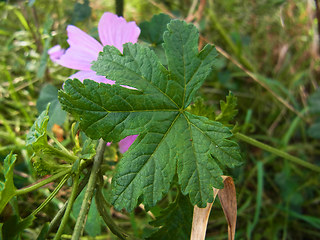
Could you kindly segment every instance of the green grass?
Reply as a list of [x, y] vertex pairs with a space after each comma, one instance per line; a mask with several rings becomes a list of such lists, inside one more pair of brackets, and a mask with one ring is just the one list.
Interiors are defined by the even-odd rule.
[[[240, 131], [260, 141], [287, 152], [308, 162], [319, 165], [320, 153], [320, 141], [308, 135], [307, 130], [316, 119], [308, 110], [308, 97], [318, 88], [320, 72], [319, 54], [316, 50], [316, 20], [312, 18], [314, 11], [313, 1], [302, 0], [262, 0], [258, 1], [244, 0], [213, 1], [208, 0], [200, 19], [194, 21], [204, 39], [215, 44], [230, 55], [231, 60], [220, 57], [215, 70], [207, 80], [199, 95], [203, 97], [208, 105], [212, 105], [218, 110], [219, 99], [224, 99], [230, 89], [238, 99], [239, 113], [236, 118]], [[57, 44], [67, 47], [65, 26], [72, 23], [97, 37], [97, 22], [104, 11], [115, 12], [114, 1], [91, 1], [91, 16], [76, 22], [74, 10], [75, 0], [57, 1], [38, 0], [31, 6], [25, 1], [0, 2], [0, 156], [2, 160], [11, 151], [18, 154], [15, 183], [20, 188], [32, 183], [39, 178], [32, 169], [31, 156], [33, 152], [25, 147], [25, 136], [38, 115], [36, 104], [40, 91], [45, 84], [51, 84], [60, 89], [64, 81], [74, 71], [53, 64], [48, 58], [46, 52], [48, 48]], [[320, 202], [319, 174], [245, 143], [241, 143], [245, 164], [229, 173], [235, 178], [238, 201], [238, 218], [236, 239], [320, 239]], [[144, 21], [150, 19], [153, 14], [167, 11], [181, 18], [186, 18], [193, 0], [177, 0], [173, 1], [158, 1], [156, 6], [149, 1], [126, 1], [124, 16], [129, 20]], [[71, 193], [64, 186], [54, 202], [44, 209], [30, 229], [25, 235], [25, 239], [34, 239], [45, 222], [49, 222]], [[124, 213], [117, 213], [115, 218], [117, 223], [132, 234], [139, 236], [150, 219], [149, 215], [138, 209], [134, 216]], [[20, 196], [12, 202], [21, 216], [26, 216], [36, 209], [50, 193], [46, 189]], [[227, 226], [219, 203], [215, 203], [210, 219], [206, 239], [227, 239]], [[61, 143], [69, 148], [73, 147], [70, 137], [71, 126], [73, 119], [69, 116], [63, 127], [65, 141]], [[70, 234], [75, 223], [74, 218], [65, 229]], [[108, 153], [112, 158], [116, 155], [113, 148]], [[239, 62], [248, 72], [238, 67], [234, 62]], [[103, 229], [102, 234], [106, 238], [111, 236]], [[160, 205], [165, 206], [169, 201], [165, 198]], [[256, 82], [247, 72], [256, 76]], [[53, 190], [55, 186], [50, 185], [48, 189]]]

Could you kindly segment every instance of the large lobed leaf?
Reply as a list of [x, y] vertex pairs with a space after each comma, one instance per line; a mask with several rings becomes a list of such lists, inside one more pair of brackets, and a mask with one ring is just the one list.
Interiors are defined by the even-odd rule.
[[[214, 47], [210, 45], [205, 46], [202, 51], [198, 53], [198, 31], [194, 26], [179, 20], [172, 20], [168, 26], [168, 30], [164, 35], [164, 47], [168, 62], [168, 69], [161, 65], [156, 55], [149, 48], [129, 43], [124, 45], [122, 55], [115, 47], [105, 46], [98, 59], [93, 65], [93, 69], [99, 74], [116, 81], [116, 85], [108, 85], [86, 80], [82, 83], [77, 80], [67, 80], [64, 86], [64, 91], [59, 91], [59, 99], [64, 109], [71, 113], [79, 120], [82, 130], [90, 137], [94, 139], [102, 138], [107, 141], [118, 141], [129, 135], [139, 134], [138, 138], [124, 155], [117, 167], [112, 183], [112, 202], [117, 209], [125, 208], [131, 211], [140, 199], [148, 207], [154, 206], [169, 189], [173, 176], [177, 173], [182, 192], [189, 195], [192, 204], [205, 207], [208, 202], [212, 201], [212, 187], [223, 188], [220, 165], [232, 167], [240, 163], [241, 158], [238, 145], [229, 139], [232, 135], [228, 128], [219, 123], [200, 116], [194, 115], [186, 111], [194, 96], [210, 72], [217, 53]], [[136, 89], [125, 88], [120, 85], [126, 85]]]

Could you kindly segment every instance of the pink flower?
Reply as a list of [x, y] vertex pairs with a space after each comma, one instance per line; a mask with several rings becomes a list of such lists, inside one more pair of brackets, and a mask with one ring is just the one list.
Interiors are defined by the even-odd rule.
[[[98, 59], [99, 52], [103, 51], [103, 46], [108, 45], [112, 45], [119, 49], [122, 53], [123, 49], [123, 44], [129, 42], [136, 43], [140, 34], [140, 30], [135, 22], [128, 22], [123, 18], [111, 13], [105, 12], [101, 18], [98, 25], [98, 32], [101, 43], [89, 35], [73, 25], [69, 25], [67, 29], [69, 48], [65, 50], [58, 45], [55, 46], [48, 51], [51, 60], [65, 67], [73, 69], [80, 70], [68, 78], [76, 78], [82, 81], [85, 79], [90, 79], [100, 83], [113, 84], [116, 82], [108, 79], [106, 77], [97, 75], [91, 68], [92, 62]], [[133, 135], [122, 139], [119, 143], [120, 152], [124, 153], [134, 141], [138, 135]]]
[[65, 53], [65, 49], [61, 49], [61, 46], [59, 45], [55, 45], [55, 46], [48, 50], [48, 55], [49, 53], [50, 59], [54, 62], [55, 62]]

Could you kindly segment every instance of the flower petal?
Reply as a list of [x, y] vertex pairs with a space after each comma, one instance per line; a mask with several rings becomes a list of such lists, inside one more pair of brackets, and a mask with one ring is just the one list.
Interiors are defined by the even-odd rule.
[[111, 84], [111, 85], [115, 83], [115, 81], [107, 79], [106, 77], [98, 75], [93, 71], [78, 71], [78, 72], [70, 76], [71, 79], [75, 78], [83, 82], [84, 79], [90, 79], [96, 82], [100, 83]]
[[55, 46], [49, 49], [48, 52], [50, 59], [54, 62], [55, 62], [60, 59], [61, 56], [65, 53], [65, 49], [62, 49], [60, 45], [55, 45]]
[[123, 139], [119, 142], [119, 151], [122, 153], [126, 152], [135, 140], [136, 139], [138, 135], [130, 135], [132, 136], [128, 136]]
[[116, 15], [108, 12], [104, 13], [99, 22], [98, 27], [99, 36], [103, 46], [108, 45], [112, 45], [119, 49], [122, 53], [123, 48], [122, 45], [127, 42], [136, 43], [138, 39], [140, 32], [139, 28], [135, 22], [127, 22], [123, 17], [119, 17]]
[[101, 44], [96, 40], [92, 37], [75, 26], [70, 25], [67, 27], [68, 37], [68, 42], [70, 46], [66, 51], [65, 54], [61, 56], [62, 57], [55, 62], [65, 67], [80, 70], [90, 71], [91, 63], [97, 59], [99, 53], [103, 48]]

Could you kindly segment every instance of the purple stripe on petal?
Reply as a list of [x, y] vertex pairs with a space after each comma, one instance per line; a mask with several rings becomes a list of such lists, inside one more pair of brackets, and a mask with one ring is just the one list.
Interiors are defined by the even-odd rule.
[[108, 12], [104, 13], [99, 22], [98, 27], [99, 36], [103, 46], [108, 45], [112, 45], [119, 49], [122, 53], [123, 48], [122, 45], [129, 42], [136, 43], [138, 39], [140, 32], [139, 28], [135, 22], [128, 22], [123, 18], [111, 13]]
[[122, 153], [126, 152], [132, 144], [136, 139], [139, 136], [137, 135], [130, 135], [132, 136], [128, 136], [123, 139], [119, 142], [119, 151]]

